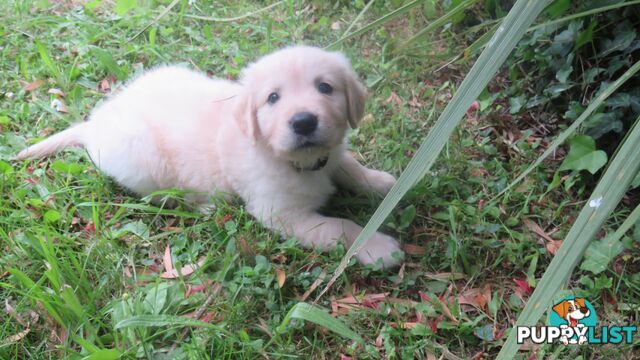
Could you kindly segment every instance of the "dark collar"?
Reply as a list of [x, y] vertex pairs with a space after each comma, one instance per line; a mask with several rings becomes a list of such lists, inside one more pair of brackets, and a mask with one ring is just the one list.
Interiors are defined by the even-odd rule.
[[301, 167], [298, 163], [294, 162], [291, 162], [291, 166], [299, 173], [309, 171], [316, 171], [321, 169], [327, 164], [328, 160], [328, 156], [324, 156], [326, 157], [319, 158], [316, 162], [316, 163], [309, 167]]

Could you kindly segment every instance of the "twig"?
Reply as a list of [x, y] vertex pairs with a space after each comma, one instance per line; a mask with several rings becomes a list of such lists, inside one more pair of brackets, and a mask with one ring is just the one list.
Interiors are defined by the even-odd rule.
[[130, 42], [134, 40], [151, 26], [158, 22], [161, 18], [165, 16], [180, 0], [175, 0], [164, 9], [153, 21], [148, 24], [141, 30], [128, 40]]
[[[220, 284], [217, 283], [213, 285], [213, 289], [210, 294], [202, 304], [196, 311], [193, 317], [195, 320], [199, 320], [205, 312], [207, 307], [213, 302], [214, 298], [218, 296], [222, 288]], [[191, 329], [190, 327], [187, 327], [182, 331], [180, 339], [183, 339], [187, 337]], [[171, 351], [175, 350], [179, 342], [175, 342], [172, 346]]]
[[246, 13], [245, 14], [233, 17], [225, 18], [210, 17], [195, 15], [186, 14], [183, 16], [190, 18], [218, 22], [231, 22], [254, 16], [260, 13], [282, 4], [285, 1], [280, 1], [254, 11]]

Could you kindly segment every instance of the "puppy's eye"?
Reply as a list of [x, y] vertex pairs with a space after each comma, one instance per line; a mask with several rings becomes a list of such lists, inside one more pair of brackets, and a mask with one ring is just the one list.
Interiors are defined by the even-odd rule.
[[272, 105], [276, 103], [279, 99], [280, 97], [278, 93], [274, 92], [270, 94], [269, 95], [267, 101], [268, 103]]
[[330, 94], [334, 91], [333, 90], [332, 86], [327, 83], [323, 82], [320, 82], [317, 87], [319, 92], [323, 94]]

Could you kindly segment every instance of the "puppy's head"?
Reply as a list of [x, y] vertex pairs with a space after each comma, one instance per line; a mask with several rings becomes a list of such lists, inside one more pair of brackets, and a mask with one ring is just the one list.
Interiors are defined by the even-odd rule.
[[278, 51], [264, 57], [249, 66], [243, 71], [242, 80], [243, 89], [236, 103], [235, 116], [243, 133], [254, 143], [264, 141], [277, 157], [303, 164], [316, 161], [341, 143], [349, 126], [355, 128], [363, 115], [366, 90], [359, 81], [349, 62], [342, 54], [325, 51], [315, 47], [297, 46]]

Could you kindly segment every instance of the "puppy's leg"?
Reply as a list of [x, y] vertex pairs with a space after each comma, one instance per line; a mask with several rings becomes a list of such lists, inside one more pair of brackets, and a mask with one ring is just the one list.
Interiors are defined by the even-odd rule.
[[[324, 250], [333, 249], [339, 241], [344, 241], [347, 247], [351, 246], [362, 230], [360, 226], [349, 220], [323, 216], [310, 210], [292, 211], [290, 207], [287, 211], [274, 211], [262, 212], [248, 204], [247, 208], [262, 224], [287, 236], [295, 236], [303, 247]], [[376, 232], [355, 256], [363, 264], [374, 264], [378, 259], [382, 259], [382, 263], [385, 268], [397, 266], [403, 254], [397, 241], [390, 236]], [[394, 251], [399, 253], [399, 260], [393, 256]]]
[[[267, 225], [284, 233], [289, 236], [294, 235], [304, 247], [325, 250], [335, 247], [338, 241], [345, 240], [346, 246], [350, 246], [362, 230], [360, 226], [349, 220], [323, 216], [313, 212], [292, 213], [288, 216], [280, 216], [276, 222], [264, 221]], [[400, 262], [392, 254], [396, 252], [402, 258], [402, 252], [397, 241], [393, 238], [377, 231], [355, 256], [362, 264], [374, 264], [378, 259], [382, 259], [382, 263], [385, 268], [396, 266]]]
[[395, 178], [389, 173], [368, 168], [362, 165], [348, 152], [344, 151], [338, 167], [333, 175], [333, 178], [339, 186], [357, 192], [371, 192], [385, 195], [395, 183]]

